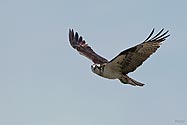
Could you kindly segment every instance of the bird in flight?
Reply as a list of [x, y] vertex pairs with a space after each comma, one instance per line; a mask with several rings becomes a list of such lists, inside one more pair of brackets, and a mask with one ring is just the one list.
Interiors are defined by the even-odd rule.
[[137, 45], [133, 47], [127, 49], [118, 54], [118, 55], [111, 60], [109, 61], [103, 57], [94, 52], [94, 51], [85, 41], [82, 36], [78, 36], [80, 35], [72, 29], [69, 29], [69, 41], [72, 47], [77, 50], [80, 54], [90, 59], [94, 64], [91, 65], [91, 70], [96, 74], [102, 77], [110, 79], [118, 79], [124, 84], [129, 84], [135, 86], [143, 86], [144, 84], [133, 79], [128, 76], [127, 74], [134, 71], [148, 58], [159, 48], [161, 44], [165, 39], [171, 35], [167, 35], [169, 31], [162, 32], [165, 30], [163, 29], [154, 36], [153, 37], [154, 32], [154, 28], [150, 34], [144, 41]]

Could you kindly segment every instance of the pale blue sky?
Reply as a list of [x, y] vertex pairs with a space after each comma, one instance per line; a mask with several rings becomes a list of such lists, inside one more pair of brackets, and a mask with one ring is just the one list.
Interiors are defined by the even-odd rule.
[[[187, 1], [183, 0], [158, 0], [154, 1], [148, 0], [144, 0], [140, 1], [136, 0], [117, 0], [113, 1], [103, 0], [86, 1], [86, 0], [73, 1], [69, 0], [55, 0], [51, 1], [47, 0], [0, 0], [0, 59], [0, 124], [3, 125], [138, 125], [175, 125], [180, 124], [187, 125], [187, 93], [186, 70], [187, 58], [186, 54], [187, 39], [186, 35], [187, 31]], [[68, 28], [73, 28], [80, 33], [93, 48], [100, 54], [110, 60], [120, 52], [125, 49], [141, 42], [147, 37], [154, 27], [157, 32], [162, 28], [169, 29], [171, 37], [166, 40], [157, 52], [130, 76], [146, 84], [144, 87], [136, 87], [120, 84], [119, 80], [108, 80], [100, 77], [92, 73], [90, 67], [92, 62], [81, 56], [74, 50], [70, 46], [68, 40]]]

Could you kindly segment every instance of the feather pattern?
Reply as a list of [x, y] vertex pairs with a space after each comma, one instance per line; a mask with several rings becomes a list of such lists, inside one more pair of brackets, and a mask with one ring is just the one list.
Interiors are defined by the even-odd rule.
[[138, 67], [148, 58], [160, 47], [161, 43], [162, 42], [168, 37], [171, 35], [167, 35], [168, 31], [167, 31], [162, 34], [162, 32], [165, 30], [163, 29], [159, 32], [153, 37], [152, 36], [154, 32], [154, 29], [153, 29], [149, 36], [145, 39], [142, 43], [128, 49], [122, 52], [108, 63], [107, 65], [111, 65], [109, 66], [111, 67], [116, 70], [116, 69], [124, 74], [124, 75], [130, 73], [128, 72], [133, 72]]
[[94, 62], [96, 64], [100, 64], [107, 63], [108, 61], [108, 60], [95, 53], [91, 47], [85, 42], [85, 39], [84, 41], [81, 35], [80, 37], [76, 31], [75, 35], [73, 29], [71, 29], [73, 30], [69, 29], [69, 39], [71, 46], [75, 49], [82, 55], [88, 58]]

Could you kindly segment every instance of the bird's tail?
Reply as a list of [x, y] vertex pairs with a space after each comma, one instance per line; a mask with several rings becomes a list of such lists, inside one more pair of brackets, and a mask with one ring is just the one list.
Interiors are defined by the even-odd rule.
[[123, 75], [123, 77], [119, 78], [120, 81], [125, 84], [129, 84], [135, 86], [143, 86], [144, 84], [137, 81], [131, 78], [126, 75]]

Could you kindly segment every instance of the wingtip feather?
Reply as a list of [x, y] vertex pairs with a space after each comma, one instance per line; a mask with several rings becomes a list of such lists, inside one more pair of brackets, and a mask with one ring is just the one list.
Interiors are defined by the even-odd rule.
[[[156, 40], [156, 41], [160, 41], [160, 42], [164, 41], [168, 37], [170, 36], [170, 34], [169, 35], [166, 35], [169, 31], [168, 29], [166, 32], [162, 33], [164, 31], [164, 28], [161, 29], [155, 36], [152, 37], [152, 38], [151, 37], [153, 34], [154, 33], [154, 27], [152, 31], [150, 34], [147, 38], [146, 40], [144, 40], [144, 42], [147, 42], [147, 41], [155, 41]], [[165, 35], [166, 35], [166, 36]]]
[[147, 41], [153, 34], [155, 30], [154, 27], [149, 35], [144, 41]]

